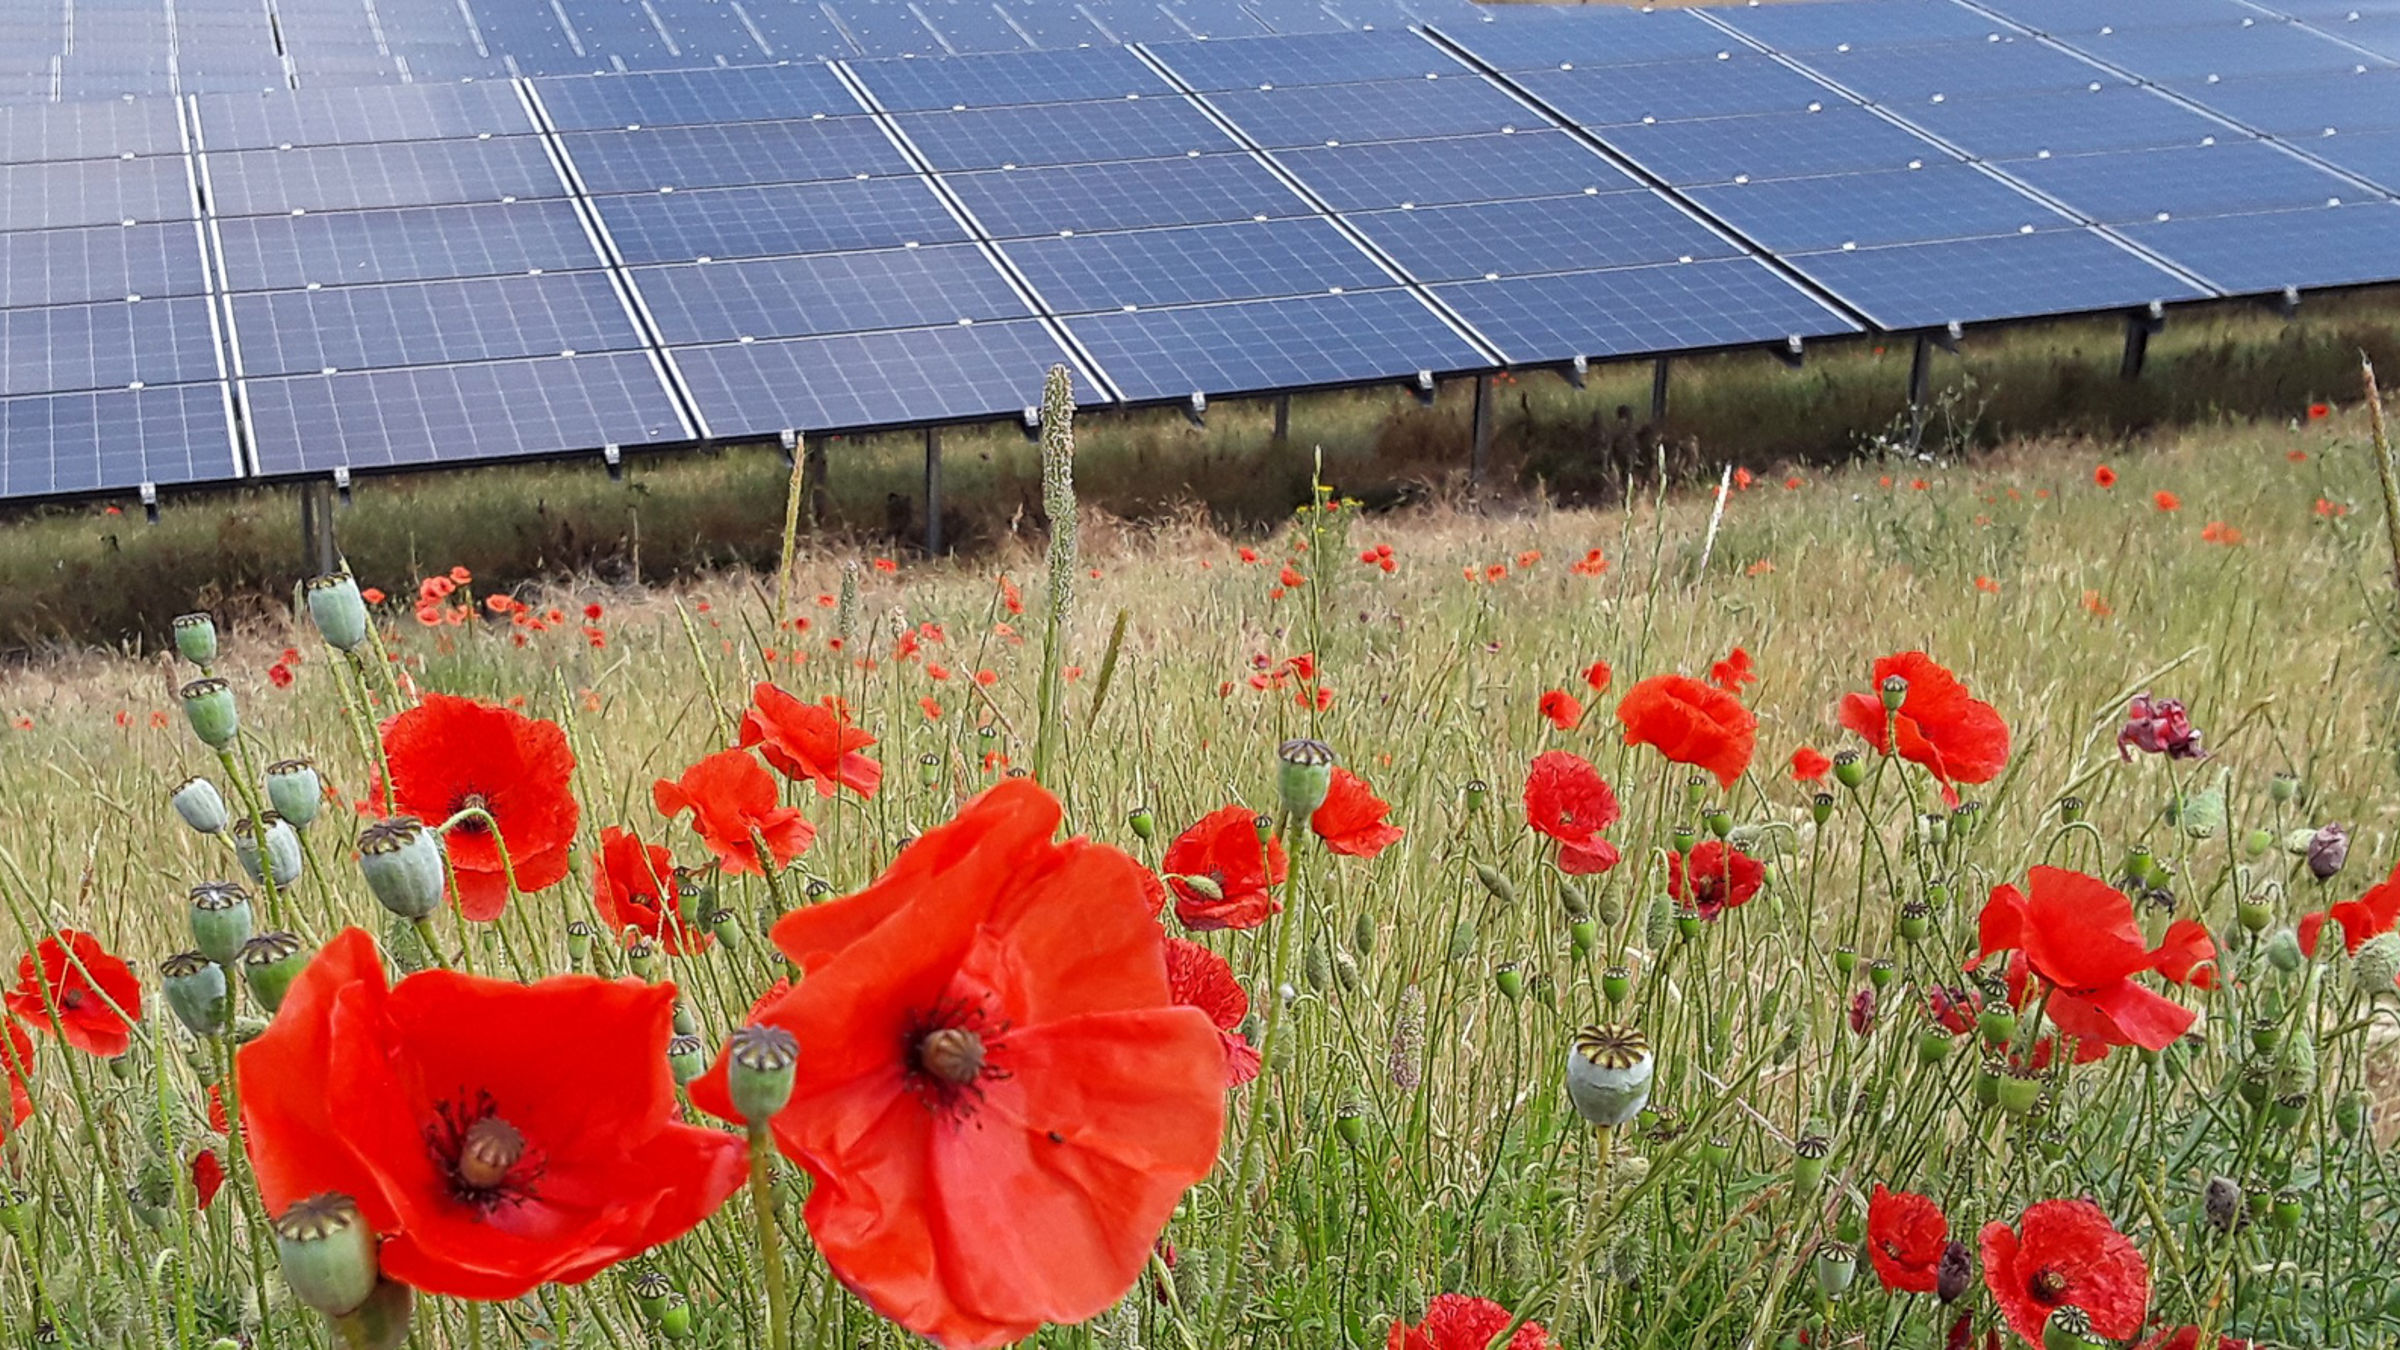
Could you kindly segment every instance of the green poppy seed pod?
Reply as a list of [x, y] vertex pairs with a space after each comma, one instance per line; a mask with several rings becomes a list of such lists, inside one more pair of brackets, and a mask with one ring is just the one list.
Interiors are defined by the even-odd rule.
[[269, 801], [277, 814], [297, 827], [304, 828], [317, 818], [324, 800], [322, 781], [312, 761], [304, 757], [296, 757], [272, 763], [266, 771], [265, 786]]
[[573, 920], [567, 926], [566, 936], [571, 963], [578, 968], [587, 965], [591, 959], [593, 934], [590, 923], [582, 920]]
[[645, 982], [651, 980], [655, 973], [657, 962], [657, 948], [646, 936], [636, 936], [625, 948], [626, 957], [633, 974]]
[[1940, 1063], [1951, 1053], [1955, 1039], [1939, 1026], [1928, 1025], [1920, 1028], [1915, 1039], [1916, 1058], [1920, 1064], [1930, 1066]]
[[2295, 933], [2290, 927], [2279, 929], [2266, 940], [2264, 950], [2268, 961], [2277, 970], [2286, 974], [2297, 973], [2305, 963], [2305, 958]]
[[1522, 997], [1523, 990], [1522, 974], [1515, 962], [1504, 962], [1496, 967], [1493, 974], [1495, 986], [1504, 997], [1513, 1003]]
[[360, 866], [373, 895], [390, 913], [412, 922], [429, 916], [441, 905], [445, 887], [443, 844], [439, 835], [414, 817], [394, 816], [369, 827], [358, 838]]
[[1878, 959], [1870, 963], [1868, 970], [1869, 984], [1878, 991], [1888, 988], [1898, 975], [1895, 963], [1887, 959]]
[[1948, 842], [1950, 834], [1950, 817], [1942, 812], [1927, 812], [1920, 816], [1918, 822], [1919, 837], [1926, 846], [1939, 849]]
[[2304, 1095], [2294, 1094], [2274, 1098], [2269, 1109], [2269, 1119], [2278, 1128], [2288, 1130], [2296, 1128], [2305, 1117], [2311, 1100]]
[[2237, 903], [2237, 920], [2244, 930], [2254, 934], [2263, 932], [2273, 920], [2273, 909], [2268, 900], [2258, 893], [2244, 898]]
[[346, 1315], [333, 1320], [335, 1343], [347, 1350], [398, 1350], [409, 1343], [415, 1293], [411, 1287], [396, 1281], [379, 1279], [364, 1305]]
[[2352, 957], [2350, 971], [2354, 989], [2363, 997], [2371, 1000], [2394, 992], [2396, 984], [2400, 984], [2400, 932], [2385, 932], [2367, 940]]
[[717, 908], [707, 914], [705, 920], [706, 926], [719, 942], [729, 947], [739, 947], [744, 939], [745, 931], [737, 912], [730, 908]]
[[2276, 1193], [2271, 1204], [2269, 1214], [2270, 1222], [2276, 1230], [2287, 1233], [2297, 1230], [2304, 1215], [2304, 1199], [2299, 1191], [2291, 1189], [2285, 1189]]
[[1631, 1120], [1649, 1101], [1655, 1073], [1655, 1061], [1645, 1035], [1637, 1028], [1625, 1024], [1587, 1025], [1576, 1036], [1567, 1055], [1566, 1086], [1571, 1103], [1586, 1122], [1610, 1130]]
[[678, 1290], [668, 1295], [658, 1319], [658, 1327], [669, 1341], [689, 1340], [693, 1334], [693, 1313], [687, 1296]]
[[2075, 1305], [2063, 1304], [2053, 1309], [2043, 1331], [2042, 1350], [2106, 1350], [2108, 1343], [2095, 1332], [2087, 1314]]
[[1998, 1094], [2001, 1077], [2006, 1070], [2005, 1062], [1995, 1057], [1987, 1057], [1978, 1071], [1973, 1090], [1978, 1105], [1985, 1109], [1996, 1109], [1998, 1102]]
[[2288, 772], [2279, 772], [2270, 780], [2269, 792], [2270, 800], [2279, 806], [2294, 801], [2298, 793], [2299, 782], [2297, 776]]
[[252, 937], [241, 946], [238, 959], [245, 985], [259, 1004], [271, 1014], [278, 1010], [291, 983], [308, 962], [309, 951], [296, 935], [286, 932], [271, 932]]
[[185, 684], [180, 691], [180, 699], [189, 724], [197, 738], [212, 749], [222, 749], [233, 742], [239, 732], [239, 717], [231, 686], [221, 678], [205, 677]]
[[667, 1054], [672, 1075], [677, 1085], [686, 1085], [702, 1074], [707, 1068], [704, 1043], [695, 1035], [683, 1034], [672, 1037], [668, 1043]]
[[728, 1053], [728, 1092], [737, 1113], [752, 1126], [763, 1126], [790, 1098], [799, 1051], [797, 1039], [786, 1029], [769, 1025], [749, 1025], [736, 1030], [731, 1037]]
[[171, 625], [174, 644], [179, 654], [194, 666], [205, 668], [213, 664], [218, 656], [218, 634], [212, 616], [203, 611], [175, 616]]
[[1128, 815], [1127, 820], [1128, 826], [1137, 839], [1145, 843], [1153, 842], [1156, 832], [1156, 821], [1154, 813], [1147, 805], [1135, 807]]
[[1834, 775], [1838, 783], [1847, 788], [1855, 789], [1863, 783], [1867, 769], [1857, 751], [1844, 750], [1837, 753], [1834, 759]]
[[1676, 852], [1688, 855], [1697, 843], [1697, 831], [1689, 825], [1679, 825], [1672, 831], [1671, 840]]
[[306, 605], [313, 623], [325, 641], [337, 650], [351, 652], [366, 642], [369, 634], [369, 617], [362, 593], [354, 577], [343, 571], [316, 576], [308, 580], [305, 587]]
[[1885, 710], [1896, 713], [1905, 701], [1909, 686], [1907, 680], [1902, 676], [1895, 674], [1885, 678], [1880, 685], [1880, 694]]
[[1558, 893], [1561, 906], [1570, 920], [1587, 917], [1590, 912], [1588, 900], [1580, 885], [1571, 879], [1562, 875], [1558, 879]]
[[1835, 947], [1833, 954], [1833, 963], [1838, 973], [1846, 978], [1854, 973], [1858, 965], [1859, 955], [1853, 947], [1845, 945]]
[[1813, 1192], [1822, 1180], [1831, 1148], [1830, 1141], [1822, 1135], [1812, 1133], [1803, 1136], [1793, 1145], [1792, 1182], [1794, 1189], [1803, 1192]]
[[2249, 1031], [2249, 1037], [2254, 1049], [2263, 1054], [2273, 1054], [2281, 1040], [2281, 1025], [2274, 1017], [2253, 1018]]
[[297, 1299], [331, 1317], [343, 1317], [363, 1307], [375, 1290], [379, 1278], [375, 1234], [352, 1198], [330, 1191], [298, 1201], [271, 1224], [284, 1277]]
[[631, 1289], [637, 1308], [643, 1317], [654, 1324], [663, 1313], [669, 1296], [675, 1291], [671, 1280], [663, 1273], [654, 1269], [642, 1272], [632, 1280]]
[[2009, 1115], [2022, 1117], [2032, 1112], [2039, 1103], [2044, 1086], [2042, 1078], [2022, 1072], [2011, 1071], [1999, 1079], [1997, 1103], [2000, 1109]]
[[208, 960], [223, 965], [231, 965], [256, 931], [249, 893], [233, 882], [213, 881], [194, 886], [189, 893], [188, 921], [195, 945]]
[[2364, 1127], [2368, 1113], [2368, 1095], [2360, 1089], [2340, 1094], [2334, 1102], [2334, 1119], [2341, 1137], [2346, 1140], [2355, 1141]]
[[1814, 1273], [1818, 1290], [1826, 1299], [1838, 1299], [1848, 1290], [1855, 1276], [1857, 1255], [1854, 1246], [1829, 1239], [1818, 1246], [1814, 1259]]
[[1587, 957], [1596, 949], [1598, 934], [1598, 925], [1593, 919], [1586, 918], [1576, 920], [1570, 924], [1570, 936], [1573, 947], [1578, 956]]
[[1733, 829], [1732, 815], [1727, 811], [1720, 808], [1712, 810], [1705, 814], [1703, 822], [1711, 835], [1720, 840], [1726, 839]]
[[1334, 1127], [1336, 1135], [1344, 1144], [1353, 1149], [1361, 1147], [1365, 1141], [1364, 1114], [1363, 1107], [1355, 1101], [1346, 1101], [1336, 1112]]
[[1275, 823], [1273, 817], [1266, 813], [1258, 813], [1253, 820], [1254, 830], [1259, 841], [1263, 845], [1270, 843], [1275, 836]]
[[1948, 903], [1951, 894], [1948, 886], [1938, 881], [1926, 883], [1924, 897], [1929, 908], [1942, 906]]
[[1283, 809], [1303, 819], [1316, 814], [1317, 807], [1325, 805], [1325, 795], [1333, 790], [1333, 746], [1302, 736], [1275, 747], [1275, 791], [1283, 800]]
[[170, 804], [187, 826], [202, 835], [216, 835], [228, 827], [229, 813], [221, 793], [208, 778], [196, 776], [186, 780], [172, 791]]
[[1608, 966], [1602, 973], [1601, 982], [1603, 994], [1612, 1007], [1620, 1005], [1629, 997], [1631, 986], [1631, 976], [1628, 968], [1621, 964]]
[[253, 882], [264, 884], [269, 876], [277, 887], [289, 887], [300, 878], [304, 856], [296, 830], [276, 813], [267, 812], [260, 818], [265, 828], [263, 849], [249, 819], [236, 819], [231, 829], [236, 855]]
[[1471, 779], [1463, 785], [1462, 792], [1464, 803], [1470, 812], [1480, 811], [1485, 804], [1489, 793], [1488, 784], [1479, 779]]
[[1516, 897], [1513, 884], [1504, 873], [1489, 864], [1479, 862], [1474, 864], [1475, 875], [1486, 891], [1495, 899], [1504, 904], [1514, 904]]
[[1704, 921], [1696, 907], [1687, 905], [1679, 907], [1675, 912], [1674, 921], [1675, 932], [1684, 942], [1698, 939], [1704, 930]]
[[2272, 1066], [2265, 1061], [2253, 1060], [2247, 1062], [2235, 1071], [2237, 1092], [2245, 1103], [2256, 1109], [2264, 1109], [2272, 1097]]
[[1825, 825], [1834, 813], [1835, 800], [1831, 793], [1817, 792], [1812, 796], [1809, 809], [1812, 822], [1819, 826]]
[[2246, 1214], [2251, 1220], [2260, 1220], [2267, 1217], [2271, 1206], [2272, 1195], [2254, 1179], [2244, 1187], [2243, 1197]]
[[2156, 859], [2147, 846], [2137, 845], [2128, 850], [2121, 865], [2120, 874], [2128, 884], [2146, 887], [2157, 884], [2158, 878]]
[[228, 1008], [228, 986], [224, 970], [199, 952], [181, 952], [161, 964], [162, 985], [170, 1006], [184, 1026], [196, 1036], [208, 1039], [225, 1031]]
[[1977, 1021], [1978, 1028], [1986, 1044], [1996, 1048], [2007, 1045], [2018, 1029], [2018, 1019], [2014, 1011], [2003, 1005], [1995, 1007], [1988, 1007], [1978, 1014]]
[[1703, 1142], [1699, 1150], [1702, 1161], [1712, 1168], [1722, 1168], [1730, 1163], [1733, 1153], [1733, 1147], [1730, 1140], [1722, 1136], [1713, 1136]]
[[2087, 812], [2087, 803], [2081, 797], [2069, 795], [2060, 799], [2057, 804], [2059, 815], [2062, 822], [2070, 825], [2082, 822]]
[[1932, 907], [1922, 900], [1912, 900], [1903, 904], [1899, 912], [1897, 927], [1901, 937], [1912, 944], [1921, 942], [1931, 933]]
[[1705, 799], [1709, 780], [1706, 776], [1696, 773], [1688, 775], [1685, 787], [1685, 797], [1687, 806], [1696, 807]]
[[699, 1024], [698, 1019], [685, 1000], [678, 999], [673, 1006], [671, 1025], [673, 1035], [682, 1036], [698, 1035]]
[[2272, 831], [2262, 827], [2249, 832], [2244, 841], [2243, 847], [2244, 857], [2255, 860], [2264, 856], [2275, 847], [2275, 837]]

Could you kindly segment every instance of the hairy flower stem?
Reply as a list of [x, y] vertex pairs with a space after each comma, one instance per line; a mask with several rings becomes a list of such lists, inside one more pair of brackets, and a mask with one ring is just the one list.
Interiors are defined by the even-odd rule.
[[2362, 381], [2369, 414], [2375, 466], [2384, 504], [2387, 540], [2392, 556], [2395, 586], [2400, 586], [2400, 465], [2395, 465], [2393, 448], [2386, 424], [2382, 403], [2372, 363], [2362, 357]]
[[[1277, 921], [1276, 942], [1271, 957], [1264, 1033], [1260, 1049], [1261, 1067], [1259, 1078], [1250, 1085], [1250, 1102], [1229, 1185], [1232, 1191], [1221, 1275], [1228, 1283], [1235, 1278], [1250, 1216], [1249, 1191], [1254, 1154], [1262, 1128], [1270, 1080], [1276, 1072], [1276, 1052], [1284, 1024], [1284, 990], [1301, 915], [1299, 881], [1303, 869], [1296, 859], [1288, 869], [1284, 889], [1284, 911]], [[1223, 1343], [1224, 1320], [1231, 1298], [1214, 1299], [1205, 1344], [1212, 1347]], [[1289, 834], [1294, 819], [1290, 811], [1279, 811], [1275, 838]]]
[[216, 751], [224, 775], [235, 784], [248, 815], [253, 840], [259, 856], [259, 881], [262, 889], [266, 912], [270, 924], [280, 925], [282, 921], [279, 889], [274, 880], [272, 863], [268, 855], [265, 812], [249, 773], [248, 755], [245, 751], [238, 765], [232, 749], [229, 745]]
[[1046, 381], [1042, 411], [1041, 464], [1044, 507], [1049, 520], [1048, 579], [1042, 667], [1038, 692], [1039, 713], [1032, 768], [1034, 780], [1063, 795], [1066, 786], [1052, 775], [1053, 764], [1063, 751], [1065, 730], [1064, 685], [1061, 664], [1067, 627], [1071, 618], [1078, 556], [1077, 503], [1073, 481], [1074, 442], [1072, 425], [1074, 406], [1070, 378], [1064, 366], [1053, 366]]
[[759, 1253], [763, 1265], [771, 1350], [789, 1350], [789, 1335], [784, 1266], [779, 1253], [769, 1166], [773, 1145], [765, 1122], [755, 1122], [748, 1125], [749, 1187], [755, 1215]]

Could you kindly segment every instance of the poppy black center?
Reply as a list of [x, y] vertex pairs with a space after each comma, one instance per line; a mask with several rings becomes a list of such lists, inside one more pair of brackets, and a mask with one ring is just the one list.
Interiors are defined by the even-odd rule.
[[2066, 1276], [2052, 1269], [2044, 1268], [2036, 1273], [2029, 1282], [2029, 1291], [2036, 1300], [2045, 1304], [2054, 1305], [2060, 1302], [2068, 1289], [2069, 1282]]
[[79, 1010], [86, 1001], [86, 993], [80, 989], [68, 989], [61, 994], [58, 1001], [62, 1010], [70, 1012]]

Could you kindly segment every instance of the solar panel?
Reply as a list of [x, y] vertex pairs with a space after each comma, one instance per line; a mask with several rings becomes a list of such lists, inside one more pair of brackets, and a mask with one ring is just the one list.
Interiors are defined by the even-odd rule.
[[2351, 133], [2303, 143], [2301, 148], [2343, 169], [2376, 182], [2388, 191], [2400, 192], [2400, 131]]
[[2361, 73], [2324, 73], [2283, 78], [2237, 79], [2179, 89], [2202, 104], [2242, 124], [2273, 135], [2302, 138], [2357, 131], [2400, 129], [2400, 71], [2375, 70]]
[[513, 84], [505, 82], [361, 86], [202, 96], [197, 102], [202, 144], [213, 150], [263, 149], [295, 145], [333, 145], [385, 141], [454, 139], [529, 133], [536, 130]]
[[1787, 261], [1888, 331], [1902, 331], [2050, 315], [2076, 314], [2203, 298], [2206, 293], [2091, 230], [2064, 230], [1791, 256]]
[[2280, 212], [2189, 218], [2125, 226], [2124, 233], [2206, 279], [2228, 294], [2273, 294], [2287, 287], [2311, 288], [2343, 286], [2391, 280], [2393, 258], [2400, 257], [2400, 207], [2386, 202]]
[[892, 59], [853, 62], [851, 68], [883, 108], [895, 111], [997, 107], [1171, 94], [1171, 86], [1126, 48], [1112, 46], [1052, 51], [999, 53], [936, 59]]
[[2101, 27], [2167, 27], [2239, 20], [2258, 11], [2232, 0], [1976, 0], [2013, 21], [2038, 31], [2065, 34], [2097, 31]]
[[2149, 29], [2116, 29], [2104, 34], [2079, 35], [2071, 39], [2075, 46], [2104, 61], [2155, 81], [2281, 75], [2328, 71], [2350, 71], [2383, 63], [2295, 24], [2276, 22], [2242, 24], [2238, 22], [2199, 28]]
[[2113, 223], [2327, 204], [2370, 194], [2267, 143], [2246, 140], [2199, 146], [2012, 162], [2008, 170], [2092, 220]]
[[242, 387], [259, 472], [268, 476], [329, 472], [336, 468], [428, 467], [689, 439], [690, 435], [649, 357], [639, 353], [600, 354], [247, 380]]
[[1716, 28], [1681, 10], [1663, 10], [1652, 13], [1626, 9], [1562, 9], [1538, 5], [1492, 5], [1455, 20], [1435, 22], [1436, 31], [1459, 42], [1487, 65], [1506, 71], [1630, 65], [1712, 58], [1739, 45]]
[[988, 234], [1001, 237], [1287, 217], [1313, 213], [1313, 208], [1273, 173], [1249, 156], [1225, 154], [1192, 157], [965, 173], [946, 176], [945, 183]]
[[1267, 149], [1494, 133], [1546, 125], [1540, 115], [1478, 76], [1461, 75], [1432, 79], [1228, 91], [1210, 95], [1208, 100], [1259, 144]]
[[1159, 44], [1151, 49], [1191, 88], [1208, 91], [1420, 78], [1428, 74], [1465, 74], [1466, 70], [1456, 58], [1417, 35], [1403, 30], [1377, 30], [1255, 39]]
[[0, 395], [165, 385], [221, 378], [209, 301], [197, 296], [0, 310]]
[[2339, 24], [2352, 14], [2363, 17], [2400, 14], [2400, 0], [2272, 0], [2265, 8], [2313, 22]]
[[557, 198], [504, 204], [398, 208], [222, 219], [214, 226], [225, 259], [226, 289], [244, 290], [382, 283], [601, 267], [603, 260], [571, 203]]
[[926, 248], [884, 249], [793, 258], [642, 268], [630, 274], [664, 341], [676, 345], [921, 327], [1025, 317], [1034, 314], [980, 250], [968, 243]]
[[1857, 331], [1857, 327], [1763, 264], [1750, 259], [1718, 260], [1436, 285], [1432, 292], [1499, 347], [1512, 364], [1626, 356], [1779, 342], [1790, 336], [1816, 337]]
[[570, 133], [559, 138], [583, 184], [595, 194], [847, 179], [866, 174], [906, 174], [911, 166], [871, 117], [853, 117]]
[[1394, 285], [1395, 280], [1329, 223], [1317, 218], [1207, 225], [1114, 233], [1040, 237], [1007, 243], [1003, 249], [1053, 314], [1097, 312], [1227, 300], [1334, 292]]
[[1814, 0], [1804, 3], [1728, 7], [1712, 11], [1712, 16], [1757, 40], [1786, 52], [1838, 51], [1976, 41], [2009, 31], [2000, 23], [1961, 5], [1919, 3], [1915, 0]]
[[2123, 83], [2121, 77], [2029, 37], [1936, 46], [1812, 53], [1807, 63], [1825, 77], [1871, 102], [1906, 110], [1956, 99], [2084, 89]]
[[1406, 290], [1387, 290], [1102, 314], [1066, 320], [1069, 329], [1132, 403], [1185, 399], [1189, 394], [1228, 395], [1407, 378], [1421, 370], [1443, 373], [1487, 367], [1490, 360]]
[[186, 164], [180, 156], [159, 156], [122, 160], [89, 160], [0, 165], [0, 231], [194, 219], [197, 212]]
[[755, 121], [798, 120], [860, 112], [856, 98], [829, 68], [817, 62], [731, 69], [555, 78], [534, 81], [535, 92], [552, 126], [562, 131], [621, 129]]
[[[1071, 359], [1044, 324], [1033, 320], [901, 331], [673, 349], [672, 358], [712, 436], [771, 435], [788, 428], [812, 432], [985, 418], [1011, 414], [1039, 403], [1046, 370]], [[1089, 398], [1094, 390], [1079, 378], [1079, 392]]]
[[1748, 51], [1734, 51], [1720, 57], [1611, 68], [1583, 66], [1526, 71], [1515, 77], [1525, 88], [1572, 120], [1591, 127], [1764, 113], [1801, 113], [1837, 100], [1823, 85], [1770, 59]]
[[121, 99], [102, 103], [32, 104], [0, 108], [0, 162], [15, 163], [54, 160], [96, 159], [126, 154], [145, 155], [180, 154], [183, 136], [172, 99]]
[[109, 225], [0, 235], [0, 306], [12, 307], [204, 293], [207, 287], [198, 224]]
[[621, 257], [628, 263], [667, 263], [812, 253], [967, 239], [968, 235], [922, 178], [886, 177], [803, 184], [605, 197], [594, 200], [604, 226]]
[[244, 375], [259, 376], [479, 361], [639, 348], [643, 342], [604, 272], [565, 272], [540, 275], [237, 294], [230, 305]]
[[1658, 194], [1636, 191], [1588, 196], [1558, 197], [1365, 213], [1350, 219], [1417, 279], [1431, 281], [1536, 274], [1741, 255], [1742, 250]]
[[2364, 49], [2383, 61], [2369, 61], [2370, 66], [2400, 59], [2400, 8], [2383, 13], [2365, 14], [2353, 12], [2341, 20], [2320, 22], [2316, 29], [2337, 42]]
[[1611, 148], [1668, 184], [1680, 187], [1715, 182], [1909, 168], [1956, 160], [1953, 155], [1868, 110], [1837, 99], [1816, 110], [1611, 126], [1598, 132]]
[[1570, 134], [1552, 130], [1530, 130], [1517, 133], [1292, 149], [1278, 152], [1275, 158], [1338, 210], [1359, 210], [1613, 191], [1640, 186], [1640, 182]]
[[1086, 0], [1082, 8], [1099, 28], [1119, 42], [1179, 42], [1203, 36], [1232, 38], [1266, 34], [1266, 29], [1237, 5], [1229, 4], [1217, 8], [1215, 15], [1223, 20], [1195, 28], [1195, 17], [1183, 7], [1169, 3], [1152, 3], [1147, 0], [1124, 0], [1120, 3]]
[[1709, 211], [1767, 249], [1778, 252], [1801, 252], [2015, 233], [2072, 226], [2075, 221], [1971, 165], [1941, 164], [1921, 169], [1783, 180], [1700, 188], [1689, 194]]
[[395, 142], [369, 145], [207, 153], [204, 159], [213, 213], [221, 216], [497, 201], [566, 196], [566, 189], [537, 136], [518, 136], [480, 140]]
[[0, 398], [0, 497], [33, 497], [131, 489], [145, 483], [178, 484], [236, 478], [241, 472], [233, 440], [233, 421], [224, 384], [212, 383]]
[[2213, 137], [2223, 139], [2237, 134], [2220, 122], [2193, 111], [2151, 89], [2109, 83], [2098, 90], [2060, 91], [2031, 96], [1960, 99], [1914, 105], [1906, 110], [1908, 121], [1980, 158], [1999, 160], [2167, 146], [2196, 146]]
[[1240, 8], [1255, 18], [1263, 31], [1281, 35], [1292, 35], [1352, 31], [1356, 26], [1337, 15], [1317, 0], [1242, 0]]
[[1236, 145], [1199, 111], [1178, 97], [898, 114], [894, 120], [937, 171], [1086, 163], [1230, 150]]

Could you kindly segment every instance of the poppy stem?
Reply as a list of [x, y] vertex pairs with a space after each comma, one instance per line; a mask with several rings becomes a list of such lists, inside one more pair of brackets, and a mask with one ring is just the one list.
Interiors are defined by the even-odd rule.
[[789, 1350], [784, 1264], [779, 1252], [773, 1200], [768, 1170], [771, 1142], [765, 1123], [748, 1125], [749, 1187], [755, 1211], [759, 1251], [763, 1263], [771, 1350]]

